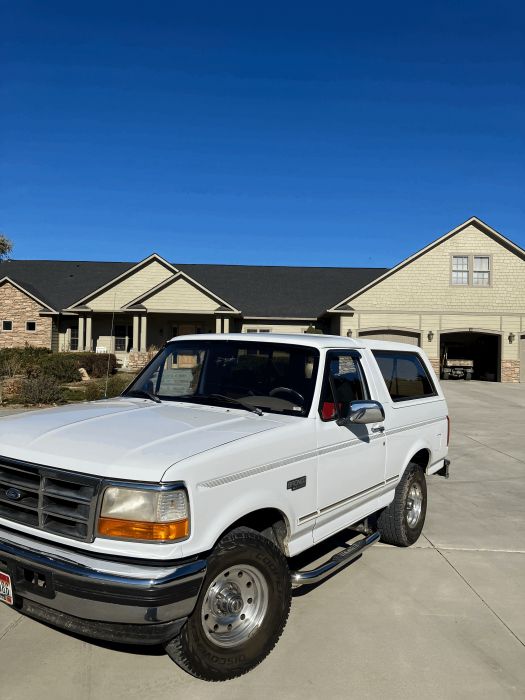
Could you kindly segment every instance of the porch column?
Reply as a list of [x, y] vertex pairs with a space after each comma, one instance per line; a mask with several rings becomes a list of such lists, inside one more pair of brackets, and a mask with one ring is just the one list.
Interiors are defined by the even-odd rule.
[[133, 335], [132, 350], [137, 351], [139, 350], [139, 327], [140, 317], [137, 315], [133, 315]]
[[222, 318], [220, 317], [216, 317], [216, 328], [215, 332], [218, 334], [222, 333]]
[[85, 316], [79, 316], [78, 325], [78, 351], [84, 351], [85, 345]]
[[230, 319], [227, 317], [226, 316], [223, 320], [223, 332], [225, 333], [229, 333], [230, 325]]
[[86, 317], [85, 346], [86, 351], [92, 351], [92, 319], [91, 315]]
[[147, 316], [145, 315], [141, 317], [140, 338], [140, 346], [139, 350], [144, 353], [147, 349]]
[[62, 351], [70, 351], [71, 349], [71, 327], [67, 327], [65, 334], [64, 346], [62, 347]]

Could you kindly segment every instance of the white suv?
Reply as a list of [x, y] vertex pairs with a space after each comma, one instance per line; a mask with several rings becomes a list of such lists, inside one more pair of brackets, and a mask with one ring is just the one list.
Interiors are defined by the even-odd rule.
[[[326, 336], [232, 334], [185, 336], [169, 342], [119, 398], [44, 410], [2, 419], [0, 423], [0, 599], [28, 616], [89, 636], [128, 643], [163, 644], [174, 661], [194, 676], [208, 680], [227, 680], [248, 671], [265, 658], [280, 637], [288, 617], [292, 586], [315, 583], [351, 561], [376, 540], [407, 547], [419, 539], [427, 507], [426, 473], [448, 475], [448, 411], [439, 383], [423, 351], [409, 345]], [[364, 536], [314, 570], [294, 571], [289, 561], [296, 555], [349, 526]]]

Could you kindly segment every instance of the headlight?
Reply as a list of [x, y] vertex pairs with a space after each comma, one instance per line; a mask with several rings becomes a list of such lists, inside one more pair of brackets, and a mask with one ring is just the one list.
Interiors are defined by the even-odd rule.
[[186, 538], [189, 534], [189, 510], [186, 492], [182, 489], [172, 490], [157, 490], [135, 489], [111, 486], [105, 490], [98, 525], [98, 534], [105, 537], [159, 541], [172, 541]]

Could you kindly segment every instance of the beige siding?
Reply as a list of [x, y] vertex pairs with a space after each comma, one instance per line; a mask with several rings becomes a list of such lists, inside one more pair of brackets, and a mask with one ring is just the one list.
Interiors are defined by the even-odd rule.
[[150, 311], [211, 311], [216, 310], [219, 306], [218, 302], [210, 297], [183, 278], [179, 278], [157, 293], [143, 301], [143, 305]]
[[[422, 332], [421, 344], [430, 357], [437, 358], [439, 354], [439, 333], [457, 330], [483, 330], [502, 334], [502, 360], [519, 360], [518, 343], [508, 341], [509, 332], [518, 333], [524, 322], [519, 315], [525, 308], [525, 261], [494, 240], [475, 225], [471, 224], [383, 281], [351, 300], [349, 306], [354, 312], [354, 317], [346, 317], [341, 320], [342, 335], [351, 327], [354, 337], [359, 329], [420, 328]], [[492, 264], [490, 288], [451, 286], [451, 257], [456, 254], [473, 255], [490, 255]], [[433, 339], [429, 342], [427, 334], [433, 332]]]
[[399, 332], [368, 332], [364, 331], [359, 334], [365, 339], [370, 339], [394, 342], [400, 342], [415, 345], [419, 345], [419, 335]]
[[[472, 224], [354, 299], [350, 303], [351, 307], [358, 310], [400, 311], [405, 309], [427, 311], [450, 312], [471, 312], [474, 308], [484, 312], [494, 311], [499, 314], [503, 309], [509, 312], [525, 308], [525, 262]], [[451, 286], [451, 256], [456, 254], [492, 256], [492, 286], [487, 288]]]
[[156, 261], [152, 261], [144, 267], [138, 270], [129, 277], [121, 281], [104, 291], [99, 295], [87, 302], [88, 306], [97, 311], [109, 311], [120, 308], [159, 284], [174, 274], [174, 273]]
[[359, 328], [363, 330], [367, 328], [372, 329], [386, 328], [407, 329], [418, 329], [420, 324], [420, 318], [419, 314], [390, 314], [378, 313], [374, 314], [366, 313], [359, 314]]
[[262, 321], [258, 323], [257, 322], [243, 323], [242, 326], [242, 332], [246, 332], [250, 329], [267, 329], [274, 333], [297, 334], [301, 334], [305, 332], [309, 326], [308, 322], [304, 324], [282, 323], [278, 321]]

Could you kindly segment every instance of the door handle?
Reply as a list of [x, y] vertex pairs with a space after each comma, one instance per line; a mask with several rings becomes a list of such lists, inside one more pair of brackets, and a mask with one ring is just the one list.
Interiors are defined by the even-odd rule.
[[385, 427], [383, 426], [379, 426], [371, 428], [371, 432], [378, 433], [382, 433], [385, 431]]

